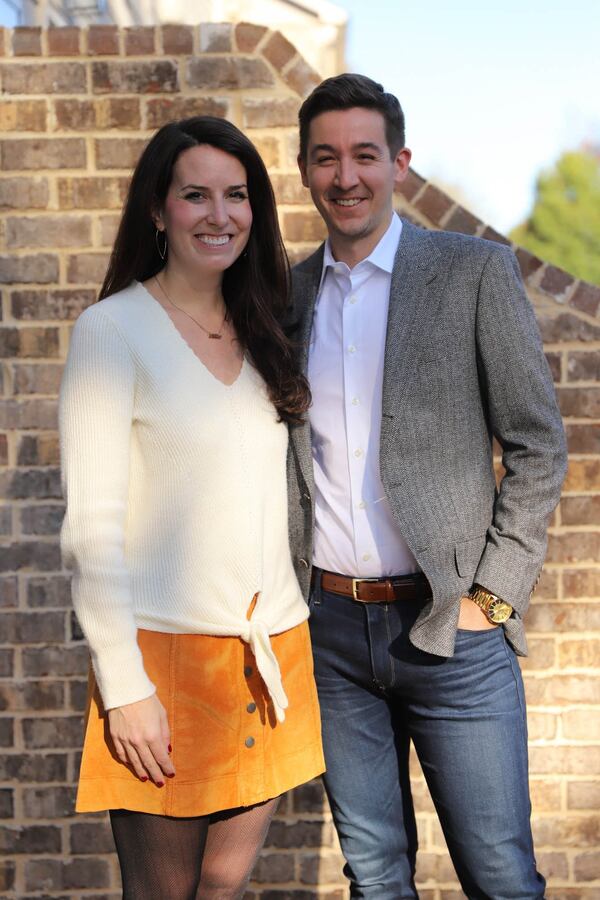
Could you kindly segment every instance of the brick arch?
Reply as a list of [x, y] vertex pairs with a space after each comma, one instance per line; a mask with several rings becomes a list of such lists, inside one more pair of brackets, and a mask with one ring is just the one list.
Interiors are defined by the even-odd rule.
[[[72, 818], [72, 792], [85, 691], [87, 653], [70, 609], [67, 575], [60, 566], [56, 539], [61, 517], [56, 430], [56, 393], [73, 319], [93, 300], [103, 274], [130, 171], [144, 142], [165, 120], [204, 112], [228, 117], [245, 130], [261, 150], [272, 176], [287, 244], [293, 259], [305, 255], [323, 235], [323, 228], [296, 173], [298, 104], [320, 78], [281, 34], [251, 23], [196, 26], [56, 28], [24, 28], [0, 32], [0, 73], [3, 95], [0, 117], [0, 287], [3, 303], [0, 330], [0, 485], [3, 501], [0, 511], [0, 817], [0, 894], [25, 898], [42, 889], [75, 899], [85, 887], [98, 899], [118, 896], [106, 822], [96, 817]], [[600, 417], [600, 291], [516, 247], [530, 297], [535, 305], [566, 425], [572, 455], [564, 495], [552, 525], [548, 561], [528, 619], [531, 655], [524, 668], [530, 705], [532, 788], [540, 864], [551, 876], [548, 898], [592, 899], [597, 891], [598, 859], [594, 852], [600, 782], [597, 717], [600, 696], [597, 666], [600, 648]], [[272, 900], [345, 897], [333, 830], [316, 782], [285, 798], [248, 896]], [[413, 171], [396, 199], [401, 212], [427, 228], [455, 230], [507, 243], [506, 239]], [[415, 792], [421, 836], [419, 880], [427, 900], [456, 896], [456, 884], [422, 779], [415, 768]]]

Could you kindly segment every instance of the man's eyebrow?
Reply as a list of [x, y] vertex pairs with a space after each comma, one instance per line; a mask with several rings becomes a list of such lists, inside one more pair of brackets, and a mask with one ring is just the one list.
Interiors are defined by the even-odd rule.
[[[358, 142], [352, 146], [352, 150], [361, 150], [370, 149], [380, 153], [382, 149], [381, 146], [374, 142], [368, 141]], [[312, 147], [310, 152], [311, 156], [321, 152], [325, 152], [336, 153], [334, 146], [324, 143], [321, 144], [317, 144]]]

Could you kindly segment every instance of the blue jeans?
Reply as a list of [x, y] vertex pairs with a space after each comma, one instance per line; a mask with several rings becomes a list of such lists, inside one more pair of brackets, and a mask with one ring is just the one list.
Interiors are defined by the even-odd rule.
[[321, 712], [326, 764], [325, 785], [346, 862], [345, 872], [351, 883], [351, 897], [375, 900], [413, 900], [418, 897], [414, 882], [417, 835], [408, 771], [409, 743], [414, 743], [463, 891], [470, 900], [543, 900], [545, 881], [536, 869], [531, 835], [525, 703], [520, 669], [501, 627], [483, 631], [458, 630], [455, 656], [441, 659], [412, 647], [407, 636], [421, 605], [401, 600], [391, 604], [362, 604], [318, 588], [312, 591], [310, 623]]

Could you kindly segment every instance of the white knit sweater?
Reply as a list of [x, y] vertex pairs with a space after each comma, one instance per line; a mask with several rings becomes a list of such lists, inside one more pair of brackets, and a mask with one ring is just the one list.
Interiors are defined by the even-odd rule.
[[[288, 703], [268, 635], [289, 629], [307, 619], [308, 611], [294, 574], [288, 541], [286, 471], [287, 429], [268, 400], [262, 379], [247, 360], [234, 384], [226, 387], [208, 371], [184, 340], [161, 305], [138, 283], [86, 309], [75, 325], [61, 390], [60, 422], [63, 482], [67, 508], [61, 539], [65, 563], [73, 569], [73, 603], [90, 647], [94, 668], [105, 709], [146, 698], [156, 690], [146, 674], [136, 639], [137, 628], [173, 633], [197, 633], [240, 637], [250, 644], [280, 720]], [[250, 622], [245, 615], [256, 592], [260, 594]]]

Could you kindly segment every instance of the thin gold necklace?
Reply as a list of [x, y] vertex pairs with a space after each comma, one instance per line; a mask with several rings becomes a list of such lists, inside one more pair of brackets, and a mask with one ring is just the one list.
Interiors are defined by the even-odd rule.
[[221, 340], [223, 335], [222, 333], [228, 318], [227, 311], [226, 311], [219, 332], [211, 331], [201, 324], [197, 319], [184, 309], [178, 306], [171, 298], [162, 284], [155, 274], [154, 278], [158, 286], [170, 304], [176, 309], [185, 315], [207, 334], [208, 338], [217, 340]]

